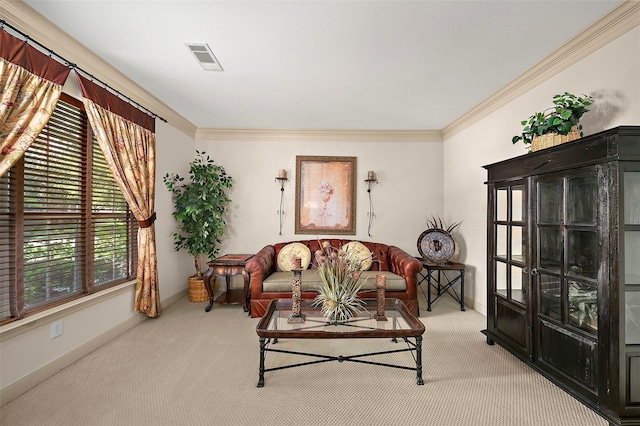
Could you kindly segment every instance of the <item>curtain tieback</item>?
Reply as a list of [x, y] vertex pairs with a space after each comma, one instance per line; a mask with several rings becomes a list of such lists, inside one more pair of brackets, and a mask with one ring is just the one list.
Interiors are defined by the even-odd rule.
[[156, 218], [156, 213], [154, 212], [150, 217], [144, 220], [138, 220], [140, 228], [147, 228], [149, 227], [155, 222]]

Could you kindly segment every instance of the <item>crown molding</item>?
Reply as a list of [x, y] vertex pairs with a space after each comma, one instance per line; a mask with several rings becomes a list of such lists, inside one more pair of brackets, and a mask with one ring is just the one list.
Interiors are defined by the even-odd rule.
[[640, 2], [627, 0], [613, 10], [541, 60], [528, 70], [524, 72], [479, 104], [443, 129], [442, 133], [445, 140], [461, 131], [557, 74], [640, 24]]
[[0, 2], [0, 9], [3, 19], [32, 38], [107, 84], [113, 87], [145, 108], [163, 118], [174, 127], [191, 137], [195, 137], [197, 127], [168, 106], [145, 90], [106, 61], [94, 53], [86, 47], [22, 1], [15, 0]]
[[440, 142], [443, 140], [441, 131], [425, 130], [324, 130], [320, 129], [312, 130], [277, 129], [247, 129], [213, 128], [197, 129], [195, 140], [218, 141], [259, 141], [272, 142], [276, 141], [345, 142]]

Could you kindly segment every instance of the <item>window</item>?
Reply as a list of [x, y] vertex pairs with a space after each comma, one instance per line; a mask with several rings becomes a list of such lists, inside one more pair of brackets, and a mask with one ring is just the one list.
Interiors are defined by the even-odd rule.
[[63, 94], [49, 122], [22, 158], [10, 171], [0, 178], [0, 324], [43, 310], [69, 300], [133, 279], [136, 273], [138, 224], [113, 179], [97, 142], [94, 138], [81, 102]]

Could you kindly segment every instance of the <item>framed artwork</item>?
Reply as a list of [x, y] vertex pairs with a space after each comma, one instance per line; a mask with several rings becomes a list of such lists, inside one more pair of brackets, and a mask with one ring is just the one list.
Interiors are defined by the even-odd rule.
[[356, 157], [316, 156], [296, 156], [296, 183], [295, 234], [333, 234], [356, 235]]

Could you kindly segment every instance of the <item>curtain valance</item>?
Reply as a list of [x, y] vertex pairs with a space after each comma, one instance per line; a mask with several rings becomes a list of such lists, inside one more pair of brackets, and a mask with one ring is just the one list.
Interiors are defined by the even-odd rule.
[[141, 110], [125, 101], [116, 95], [79, 74], [76, 74], [79, 85], [82, 91], [83, 97], [90, 100], [105, 109], [154, 133], [155, 133], [155, 119]]
[[67, 65], [63, 64], [38, 50], [32, 46], [25, 40], [21, 40], [11, 35], [4, 30], [0, 32], [0, 56], [10, 62], [19, 66], [36, 75], [59, 85], [63, 85], [67, 78], [71, 70]]

